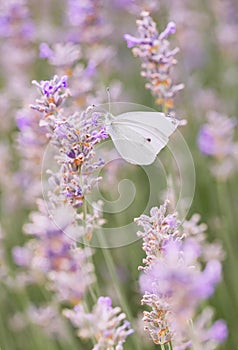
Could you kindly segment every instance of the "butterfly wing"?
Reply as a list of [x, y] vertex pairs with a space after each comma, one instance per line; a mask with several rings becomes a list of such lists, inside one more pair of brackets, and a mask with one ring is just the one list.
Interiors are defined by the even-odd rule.
[[130, 122], [142, 125], [143, 123], [144, 127], [149, 127], [154, 129], [161, 134], [165, 134], [163, 135], [168, 138], [176, 129], [179, 123], [176, 120], [169, 117], [166, 117], [164, 113], [156, 112], [146, 112], [137, 111], [135, 112], [129, 112], [121, 114], [115, 118], [115, 121], [119, 121]]
[[108, 131], [118, 151], [124, 159], [135, 164], [151, 164], [155, 159], [157, 154], [165, 147], [169, 140], [169, 136], [174, 132], [178, 125], [178, 123], [167, 117], [163, 113], [155, 112], [128, 112], [113, 118], [110, 124], [110, 128]]
[[143, 136], [136, 130], [132, 127], [125, 125], [127, 124], [122, 124], [112, 123], [108, 128], [108, 132], [111, 137], [114, 144], [117, 150], [121, 157], [132, 164], [145, 165], [151, 164], [155, 159], [157, 152], [151, 147], [149, 143], [144, 136]]

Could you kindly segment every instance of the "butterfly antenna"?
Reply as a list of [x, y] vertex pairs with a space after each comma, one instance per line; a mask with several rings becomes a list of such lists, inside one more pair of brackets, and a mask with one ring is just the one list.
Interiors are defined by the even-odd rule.
[[108, 99], [109, 109], [109, 114], [111, 114], [111, 100], [110, 89], [108, 86], [106, 90], [107, 92]]

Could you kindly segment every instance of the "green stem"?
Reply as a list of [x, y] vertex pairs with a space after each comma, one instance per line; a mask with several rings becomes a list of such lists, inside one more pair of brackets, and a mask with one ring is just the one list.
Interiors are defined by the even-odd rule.
[[166, 105], [164, 103], [162, 106], [162, 112], [166, 114], [168, 113], [168, 109]]
[[[123, 310], [127, 315], [129, 321], [133, 320], [132, 319], [132, 316], [129, 308], [122, 293], [119, 281], [118, 280], [113, 260], [111, 254], [107, 248], [103, 249], [103, 255], [107, 265], [112, 281], [115, 287], [116, 293]], [[84, 201], [82, 211], [83, 209], [83, 224], [85, 228], [86, 226], [87, 212], [87, 205], [86, 198]], [[138, 338], [133, 338], [134, 346], [135, 344], [135, 349], [142, 350], [141, 345], [137, 339]], [[105, 246], [105, 239], [103, 233], [99, 232], [99, 240], [102, 246]], [[95, 303], [97, 299], [94, 292], [91, 285], [90, 285], [89, 290], [91, 297]], [[85, 236], [84, 234], [83, 240], [84, 238], [84, 243], [86, 243], [85, 240]], [[85, 235], [87, 233], [85, 229]]]
[[162, 350], [173, 350], [172, 342], [170, 341], [169, 343], [163, 344], [160, 345], [161, 349]]
[[171, 340], [168, 344], [169, 346], [169, 350], [173, 350], [173, 346]]
[[[83, 224], [84, 228], [83, 243], [86, 247], [87, 243], [85, 239], [87, 233], [86, 230], [87, 211], [87, 202], [85, 197], [82, 208], [83, 214]], [[98, 292], [98, 285], [96, 288], [96, 283], [92, 286], [90, 283], [89, 288], [89, 292], [94, 304], [96, 303], [99, 295]], [[92, 257], [89, 257], [90, 262], [91, 262], [94, 266]], [[94, 289], [94, 287], [96, 289], [96, 293]]]
[[[106, 262], [112, 281], [114, 285], [117, 296], [123, 310], [127, 315], [128, 320], [132, 323], [133, 317], [127, 303], [126, 299], [123, 294], [121, 288], [120, 283], [118, 279], [113, 260], [112, 256], [108, 248], [102, 248], [104, 258]], [[101, 245], [105, 247], [106, 245], [106, 240], [105, 240], [103, 232], [99, 232], [99, 241]], [[133, 337], [133, 341], [134, 343], [135, 349], [139, 350], [143, 350], [139, 341], [136, 337]]]
[[[40, 330], [40, 333], [36, 328], [37, 326], [32, 324], [30, 321], [27, 325], [27, 331], [31, 341], [34, 348], [35, 349], [40, 349], [45, 346], [46, 347], [47, 345], [47, 349], [51, 350], [55, 350], [56, 348], [54, 343], [47, 339], [44, 334], [44, 331]], [[24, 289], [20, 291], [14, 291], [14, 300], [19, 307], [20, 305], [21, 311], [22, 309], [23, 315], [27, 307], [31, 305], [31, 300], [29, 295], [26, 289]], [[13, 348], [9, 346], [9, 349]], [[8, 349], [8, 347], [5, 348]]]
[[[229, 194], [226, 187], [224, 183], [217, 182], [217, 192], [218, 202], [220, 210], [220, 216], [222, 220], [222, 224], [220, 230], [221, 231], [220, 236], [223, 241], [224, 241], [225, 249], [227, 253], [227, 259], [231, 261], [229, 262], [230, 268], [228, 272], [230, 276], [228, 281], [231, 282], [231, 288], [228, 288], [233, 295], [232, 296], [233, 301], [238, 305], [238, 292], [237, 294], [238, 286], [238, 281], [236, 277], [236, 271], [232, 269], [233, 266], [237, 266], [238, 262], [237, 254], [236, 249], [236, 245], [233, 243], [232, 234], [236, 234], [234, 227], [234, 218], [232, 214], [232, 204], [229, 199]], [[236, 241], [236, 237], [234, 237], [234, 242]]]
[[230, 237], [231, 232], [230, 232], [233, 225], [233, 218], [231, 213], [232, 213], [230, 208], [231, 202], [227, 201], [228, 195], [223, 185], [223, 184], [218, 182], [217, 185], [217, 190], [218, 200], [220, 211], [220, 216], [222, 219], [222, 225], [223, 233], [222, 237], [224, 241], [227, 248], [227, 251], [229, 255], [232, 259], [235, 264], [236, 260], [237, 255], [233, 248], [234, 248], [232, 243]]

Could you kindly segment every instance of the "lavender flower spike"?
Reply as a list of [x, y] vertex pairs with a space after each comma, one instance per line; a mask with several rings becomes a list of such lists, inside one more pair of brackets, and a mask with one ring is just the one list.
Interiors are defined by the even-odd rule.
[[166, 38], [170, 35], [175, 33], [176, 31], [176, 25], [175, 23], [171, 21], [172, 22], [169, 22], [167, 26], [163, 32], [159, 35], [159, 39], [162, 40]]
[[[141, 303], [150, 307], [152, 311], [144, 311], [144, 329], [149, 333], [155, 344], [164, 344], [171, 341], [177, 350], [186, 349], [193, 345], [193, 337], [190, 329], [188, 325], [190, 320], [196, 321], [198, 310], [202, 301], [210, 297], [213, 293], [217, 284], [221, 279], [221, 264], [218, 254], [216, 259], [213, 255], [208, 261], [203, 255], [204, 247], [206, 251], [209, 244], [205, 242], [204, 232], [207, 226], [198, 223], [199, 216], [192, 217], [190, 221], [186, 221], [184, 229], [179, 223], [175, 214], [170, 214], [166, 215], [166, 211], [168, 202], [167, 202], [159, 208], [151, 208], [150, 216], [142, 215], [137, 221], [143, 228], [145, 232], [139, 232], [138, 236], [143, 238], [143, 246], [146, 256], [143, 260], [145, 267], [140, 267], [143, 272], [140, 277], [139, 283], [143, 294]], [[216, 331], [216, 327], [210, 329], [206, 326], [203, 330], [203, 335], [211, 334], [211, 337], [216, 338], [216, 343], [219, 343]], [[204, 343], [205, 339], [202, 334], [196, 341], [199, 345]], [[224, 335], [220, 338], [222, 342], [225, 338], [226, 333], [221, 320], [221, 329]], [[215, 349], [213, 348], [207, 347], [207, 349]]]
[[[38, 200], [39, 211], [31, 213], [31, 222], [25, 224], [24, 229], [26, 234], [33, 236], [33, 239], [28, 241], [23, 247], [15, 247], [13, 250], [13, 257], [16, 264], [22, 267], [26, 266], [30, 267], [29, 273], [34, 278], [39, 280], [44, 276], [47, 282], [47, 288], [54, 292], [59, 301], [67, 301], [73, 306], [83, 299], [88, 289], [95, 281], [94, 267], [89, 260], [92, 254], [89, 247], [82, 249], [76, 246], [75, 241], [69, 237], [69, 232], [75, 229], [74, 214], [69, 208], [64, 207], [56, 209], [49, 217], [48, 209], [44, 201]], [[77, 233], [81, 228], [77, 227]], [[53, 216], [57, 222], [52, 220]]]
[[34, 80], [33, 79], [32, 84], [36, 85], [39, 89], [42, 95], [41, 99], [36, 99], [36, 105], [30, 105], [31, 108], [45, 113], [46, 117], [51, 114], [57, 112], [57, 109], [69, 95], [69, 91], [67, 88], [67, 81], [68, 77], [66, 75], [60, 78], [56, 74], [51, 81], [40, 81], [40, 83]]
[[140, 57], [142, 64], [142, 70], [141, 75], [146, 78], [147, 81], [146, 88], [150, 89], [156, 98], [156, 103], [162, 106], [164, 112], [168, 112], [174, 110], [174, 97], [179, 90], [183, 89], [184, 85], [180, 84], [174, 85], [172, 80], [171, 73], [172, 68], [177, 62], [174, 57], [179, 50], [178, 48], [172, 49], [169, 48], [170, 44], [167, 38], [169, 35], [174, 34], [176, 30], [176, 26], [174, 22], [169, 22], [164, 31], [159, 34], [156, 28], [156, 24], [150, 16], [148, 12], [144, 11], [141, 14], [141, 19], [137, 21], [138, 31], [141, 37], [137, 38], [127, 34], [124, 37], [127, 42], [128, 47], [133, 49], [132, 51], [135, 57]]
[[199, 132], [198, 137], [198, 146], [201, 152], [202, 153], [212, 158], [212, 162], [211, 171], [213, 175], [217, 178], [224, 180], [230, 176], [237, 170], [238, 154], [238, 143], [234, 142], [235, 126], [237, 125], [237, 121], [233, 118], [229, 118], [226, 116], [218, 113], [214, 111], [210, 111], [207, 115], [207, 122], [202, 125]]
[[121, 309], [118, 307], [113, 308], [111, 300], [109, 297], [99, 297], [99, 298], [91, 313], [86, 312], [81, 304], [75, 305], [74, 310], [66, 309], [63, 311], [64, 315], [69, 318], [72, 323], [78, 330], [78, 336], [85, 339], [96, 338], [97, 343], [92, 350], [103, 350], [107, 349], [114, 350], [123, 350], [123, 345], [127, 337], [128, 336], [133, 333], [129, 322], [125, 320], [125, 314], [121, 313]]

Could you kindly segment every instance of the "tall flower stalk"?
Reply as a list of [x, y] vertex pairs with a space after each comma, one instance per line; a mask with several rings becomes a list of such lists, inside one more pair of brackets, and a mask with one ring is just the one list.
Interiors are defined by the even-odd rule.
[[226, 116], [214, 111], [210, 111], [207, 115], [207, 122], [202, 125], [199, 131], [198, 138], [198, 143], [199, 149], [204, 155], [208, 156], [212, 159], [212, 163], [210, 167], [212, 175], [219, 181], [225, 181], [233, 175], [237, 169], [238, 153], [238, 143], [234, 141], [235, 128], [237, 124], [236, 118], [229, 118]]
[[[108, 137], [104, 127], [97, 121], [102, 115], [95, 111], [93, 107], [88, 107], [86, 111], [67, 115], [63, 107], [70, 95], [67, 83], [67, 76], [60, 77], [56, 76], [50, 81], [32, 82], [40, 89], [41, 97], [31, 107], [42, 115], [39, 125], [45, 132], [47, 138], [56, 151], [55, 159], [59, 165], [57, 171], [48, 170], [51, 189], [46, 204], [40, 201], [39, 211], [31, 215], [33, 223], [25, 225], [25, 232], [36, 237], [23, 247], [15, 247], [13, 251], [14, 260], [18, 265], [23, 267], [32, 266], [33, 283], [38, 281], [33, 278], [40, 275], [47, 281], [48, 289], [52, 291], [59, 302], [69, 302], [77, 311], [82, 310], [84, 319], [90, 319], [87, 303], [87, 292], [91, 294], [92, 300], [96, 302], [96, 296], [92, 286], [95, 281], [95, 275], [91, 258], [92, 252], [90, 248], [79, 248], [72, 237], [77, 240], [83, 236], [83, 241], [90, 240], [95, 227], [100, 227], [104, 222], [100, 215], [100, 203], [94, 204], [90, 214], [87, 209], [86, 197], [101, 178], [94, 175], [95, 171], [105, 163], [101, 159], [97, 160], [95, 156], [95, 145]], [[99, 310], [94, 312], [100, 315], [100, 307], [104, 307], [105, 311], [108, 315], [101, 319], [102, 329], [97, 331], [95, 349], [105, 349], [110, 345], [112, 349], [121, 349], [126, 337], [132, 333], [129, 323], [125, 320], [125, 314], [119, 314], [120, 308], [112, 309], [108, 302], [105, 304], [98, 299], [98, 306]], [[79, 324], [79, 335], [84, 338], [84, 324]], [[74, 323], [73, 311], [68, 310], [65, 314]], [[47, 206], [50, 213], [50, 218], [47, 212]], [[31, 247], [34, 247], [34, 254]], [[92, 334], [89, 338], [94, 338]], [[100, 336], [98, 332], [102, 332]]]
[[156, 27], [156, 24], [148, 12], [141, 12], [141, 19], [137, 21], [138, 30], [140, 37], [135, 37], [128, 34], [124, 36], [129, 48], [133, 48], [132, 51], [135, 56], [140, 58], [142, 62], [142, 70], [141, 75], [147, 79], [146, 88], [152, 91], [152, 92], [155, 97], [156, 103], [162, 107], [163, 112], [167, 113], [174, 110], [174, 98], [177, 92], [184, 88], [183, 84], [174, 84], [172, 78], [171, 74], [173, 66], [177, 63], [175, 56], [179, 51], [179, 48], [170, 49], [170, 43], [167, 38], [176, 31], [176, 26], [174, 22], [169, 22], [167, 26], [163, 32], [159, 33]]
[[94, 148], [96, 144], [108, 137], [104, 127], [98, 125], [98, 119], [101, 115], [93, 111], [93, 107], [89, 107], [86, 111], [80, 114], [75, 113], [66, 117], [62, 109], [62, 105], [69, 93], [67, 89], [67, 77], [58, 78], [56, 75], [51, 81], [34, 82], [41, 91], [42, 97], [32, 108], [37, 110], [43, 113], [43, 119], [41, 124], [47, 127], [47, 134], [50, 141], [58, 150], [57, 160], [60, 167], [59, 171], [55, 174], [51, 173], [50, 182], [55, 184], [54, 190], [51, 196], [51, 202], [59, 202], [63, 203], [67, 202], [75, 208], [82, 207], [86, 194], [92, 191], [93, 186], [100, 180], [100, 177], [94, 177], [94, 171], [105, 163], [101, 159], [94, 161], [95, 153]]
[[[227, 331], [226, 324], [221, 320], [215, 322], [212, 326], [208, 326], [214, 312], [207, 311], [199, 315], [199, 311], [203, 302], [213, 294], [217, 284], [221, 279], [221, 260], [223, 256], [220, 246], [216, 245], [213, 254], [206, 254], [215, 246], [207, 243], [205, 233], [206, 225], [198, 224], [199, 217], [193, 218], [181, 225], [177, 218], [176, 213], [166, 214], [168, 202], [158, 208], [152, 208], [149, 216], [143, 215], [135, 221], [144, 229], [137, 234], [143, 239], [143, 246], [146, 256], [143, 260], [143, 265], [139, 269], [143, 271], [140, 277], [140, 284], [141, 290], [144, 294], [142, 298], [141, 303], [150, 307], [152, 311], [144, 311], [144, 319], [145, 330], [148, 331], [154, 343], [163, 346], [167, 344], [177, 350], [182, 349], [197, 348], [203, 346], [211, 350], [227, 337]], [[198, 333], [197, 326], [205, 316], [209, 314], [209, 318]]]
[[[198, 225], [198, 216], [194, 216], [190, 221], [185, 221], [183, 225], [178, 221], [176, 213], [166, 215], [168, 200], [159, 208], [155, 207], [151, 209], [150, 216], [144, 215], [134, 221], [144, 228], [142, 232], [138, 232], [138, 236], [143, 239], [143, 246], [146, 256], [143, 260], [143, 266], [138, 268], [142, 271], [139, 282], [143, 295], [141, 304], [149, 307], [151, 311], [144, 311], [144, 329], [148, 332], [154, 343], [160, 345], [162, 350], [167, 349], [174, 349], [179, 350], [192, 348], [197, 349], [203, 347], [211, 350], [227, 338], [227, 326], [221, 319], [209, 327], [214, 313], [207, 306], [199, 316], [201, 306], [214, 292], [216, 286], [221, 279], [221, 261], [223, 255], [219, 246], [211, 257], [205, 252], [211, 250], [205, 240], [205, 233], [206, 225]], [[126, 34], [125, 38], [129, 48], [133, 48], [133, 54], [141, 58], [142, 62], [142, 76], [146, 77], [147, 81], [146, 87], [152, 91], [156, 99], [156, 103], [162, 106], [164, 113], [171, 112], [175, 115], [174, 106], [174, 98], [176, 93], [183, 88], [183, 84], [174, 85], [171, 74], [172, 68], [177, 62], [174, 57], [178, 53], [178, 48], [171, 50], [167, 37], [175, 32], [176, 28], [175, 22], [170, 22], [162, 33], [158, 33], [155, 23], [148, 12], [141, 12], [141, 19], [137, 21], [140, 38]]]

